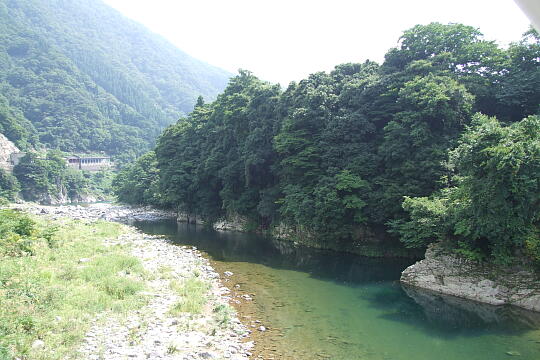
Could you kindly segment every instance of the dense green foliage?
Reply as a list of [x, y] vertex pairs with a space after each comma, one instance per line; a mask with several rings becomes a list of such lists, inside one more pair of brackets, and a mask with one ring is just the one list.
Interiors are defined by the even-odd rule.
[[509, 126], [502, 126], [496, 119], [481, 115], [476, 115], [470, 128], [462, 135], [459, 145], [451, 152], [449, 167], [455, 170], [454, 175], [450, 180], [448, 186], [430, 198], [405, 198], [404, 207], [410, 214], [410, 220], [392, 224], [407, 246], [424, 245], [436, 239], [445, 239], [452, 245], [457, 245], [459, 251], [470, 257], [481, 259], [489, 256], [500, 262], [508, 262], [517, 251], [525, 250], [536, 261], [540, 262], [540, 117], [532, 116]]
[[112, 182], [112, 188], [118, 197], [127, 203], [136, 204], [148, 204], [158, 206], [162, 205], [160, 201], [158, 183], [159, 185], [159, 176], [157, 168], [157, 161], [154, 152], [149, 152], [141, 157], [134, 163], [123, 168], [115, 177]]
[[117, 173], [115, 170], [106, 169], [95, 172], [82, 171], [82, 174], [86, 182], [86, 187], [89, 194], [95, 197], [100, 200], [105, 200], [113, 198], [113, 181]]
[[25, 150], [38, 143], [37, 133], [31, 122], [27, 119], [24, 116], [19, 109], [10, 106], [6, 97], [0, 94], [0, 133], [4, 135], [18, 146], [20, 150]]
[[14, 200], [20, 190], [20, 186], [16, 178], [10, 173], [0, 168], [0, 199], [5, 199], [10, 201]]
[[211, 99], [224, 88], [230, 74], [191, 58], [160, 37], [124, 17], [98, 0], [0, 0], [0, 132], [24, 149], [39, 142], [49, 147], [71, 152], [103, 151], [121, 158], [129, 159], [148, 150], [163, 128], [191, 109], [199, 94]]
[[271, 168], [276, 158], [271, 141], [277, 129], [276, 108], [280, 92], [279, 86], [261, 82], [248, 72], [242, 72], [239, 76], [231, 80], [229, 86], [214, 103], [197, 107], [191, 114], [189, 118], [166, 130], [156, 149], [162, 193], [166, 202], [188, 213], [194, 213], [210, 219], [215, 219], [229, 212], [243, 214], [267, 222], [274, 214], [274, 188], [276, 177]]
[[28, 216], [12, 210], [5, 210], [0, 210], [0, 258], [6, 256], [15, 257], [29, 255], [33, 254], [32, 244], [38, 234], [37, 233], [34, 221]]
[[29, 201], [37, 201], [42, 203], [84, 202], [88, 199], [106, 200], [112, 198], [113, 194], [112, 183], [116, 173], [112, 170], [104, 170], [93, 172], [76, 170], [68, 166], [62, 153], [55, 151], [51, 151], [46, 154], [40, 154], [33, 152], [29, 152], [14, 169], [14, 174], [0, 169], [0, 200], [13, 201], [19, 197]]
[[[450, 181], [463, 197], [462, 207], [473, 193], [475, 202], [460, 215], [454, 215], [458, 233], [474, 249], [479, 248], [478, 239], [489, 237], [490, 243], [515, 243], [517, 248], [535, 236], [526, 227], [537, 221], [538, 201], [532, 194], [535, 190], [534, 173], [527, 173], [523, 179], [505, 180], [516, 169], [514, 161], [528, 162], [528, 156], [537, 156], [522, 149], [520, 128], [532, 131], [534, 120], [520, 120], [539, 111], [540, 91], [540, 39], [533, 29], [507, 49], [501, 49], [494, 42], [486, 41], [476, 29], [458, 24], [432, 24], [410, 28], [400, 39], [399, 46], [389, 51], [382, 66], [372, 62], [339, 65], [330, 73], [316, 73], [297, 83], [293, 83], [284, 91], [242, 70], [213, 104], [199, 102], [191, 114], [165, 130], [158, 142], [155, 153], [143, 158], [138, 165], [123, 173], [116, 183], [116, 191], [122, 201], [158, 204], [198, 215], [210, 221], [237, 213], [265, 227], [271, 224], [284, 224], [293, 229], [312, 234], [329, 246], [338, 241], [349, 241], [353, 247], [363, 229], [389, 229], [411, 247], [421, 247], [442, 236], [448, 222], [446, 198], [427, 198], [434, 193], [450, 194], [451, 190], [442, 190]], [[502, 122], [499, 139], [486, 138], [499, 144], [515, 142], [516, 152], [523, 151], [523, 159], [499, 159], [502, 153], [482, 150], [495, 144], [479, 144], [475, 150], [479, 158], [465, 156], [465, 147], [476, 138], [482, 138], [481, 115], [476, 115], [474, 125], [469, 128], [475, 112], [495, 116]], [[505, 195], [496, 188], [481, 188], [489, 171], [500, 186], [517, 186], [521, 188]], [[529, 197], [529, 202], [508, 204], [508, 196]], [[520, 225], [525, 233], [510, 237], [502, 234]], [[495, 213], [490, 210], [491, 205], [500, 207]], [[503, 205], [520, 207], [511, 211]]]
[[49, 203], [59, 201], [76, 200], [88, 192], [88, 179], [84, 177], [82, 172], [68, 167], [61, 153], [54, 151], [50, 151], [44, 156], [31, 152], [27, 153], [14, 168], [13, 173], [17, 179], [20, 185], [22, 195], [25, 200]]

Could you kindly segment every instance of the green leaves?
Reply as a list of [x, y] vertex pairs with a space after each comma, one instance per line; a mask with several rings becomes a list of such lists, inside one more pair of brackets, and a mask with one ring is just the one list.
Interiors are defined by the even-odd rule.
[[452, 162], [462, 176], [460, 184], [464, 195], [470, 198], [469, 206], [462, 211], [473, 217], [467, 218], [456, 215], [458, 224], [467, 231], [462, 234], [473, 239], [486, 238], [493, 246], [493, 251], [500, 251], [504, 248], [512, 249], [522, 247], [526, 239], [537, 224], [540, 214], [540, 119], [535, 115], [507, 127], [501, 126], [496, 119], [477, 114], [470, 130], [464, 136], [461, 143], [452, 154]]
[[432, 198], [422, 197], [415, 198], [405, 197], [402, 205], [404, 209], [410, 216], [410, 221], [400, 220], [394, 220], [389, 222], [390, 232], [399, 235], [401, 240], [407, 248], [425, 248], [429, 243], [440, 240], [445, 238], [445, 231], [447, 228], [447, 199], [443, 197], [436, 197]]
[[247, 71], [240, 71], [239, 75], [232, 79], [223, 94], [212, 104], [201, 104], [186, 118], [166, 130], [159, 140], [156, 150], [157, 165], [160, 176], [159, 186], [164, 202], [182, 211], [202, 216], [208, 219], [215, 219], [229, 213], [241, 214], [258, 220], [272, 215], [267, 212], [272, 206], [273, 199], [267, 197], [274, 192], [268, 190], [275, 184], [275, 176], [270, 170], [276, 158], [272, 145], [272, 140], [276, 127], [275, 104], [280, 93], [279, 87], [261, 81]]
[[461, 24], [451, 24], [431, 23], [427, 25], [417, 25], [410, 29], [405, 31], [401, 37], [399, 47], [390, 50], [386, 56], [385, 67], [393, 67], [401, 70], [408, 64], [417, 60], [428, 60], [440, 70], [466, 74], [481, 71], [485, 71], [479, 63], [483, 63], [488, 59], [498, 55], [499, 50], [494, 42], [483, 40], [482, 35], [478, 29]]
[[159, 171], [157, 168], [157, 160], [154, 152], [149, 152], [141, 157], [133, 164], [122, 169], [115, 178], [112, 183], [113, 191], [120, 201], [131, 204], [148, 204], [158, 206], [163, 206], [162, 197], [159, 186]]
[[63, 194], [67, 194], [69, 198], [74, 199], [88, 192], [88, 180], [84, 178], [80, 172], [67, 167], [66, 162], [61, 153], [57, 151], [50, 151], [45, 154], [40, 154], [33, 152], [28, 152], [13, 169], [13, 174], [17, 179], [22, 191], [23, 198], [28, 201], [43, 201], [50, 197], [54, 198], [61, 197]]
[[450, 153], [449, 166], [460, 174], [452, 179], [455, 186], [435, 195], [431, 198], [406, 198], [402, 205], [411, 217], [409, 221], [391, 223], [393, 230], [401, 235], [402, 239], [407, 246], [422, 247], [435, 240], [450, 239], [461, 253], [476, 257], [481, 253], [486, 254], [496, 261], [504, 263], [510, 262], [516, 251], [527, 250], [535, 260], [540, 260], [537, 254], [540, 213], [540, 117], [531, 116], [509, 126], [503, 126], [494, 118], [478, 114], [474, 118], [471, 126], [463, 135], [458, 146]]
[[422, 118], [434, 128], [438, 128], [450, 131], [454, 131], [469, 120], [474, 102], [474, 96], [469, 93], [466, 88], [455, 80], [447, 76], [438, 76], [431, 74], [425, 76], [417, 76], [412, 80], [405, 83], [398, 93], [398, 101], [404, 108], [409, 109], [417, 116]]
[[20, 185], [15, 177], [11, 174], [7, 172], [3, 169], [0, 169], [0, 198], [6, 199], [10, 201], [13, 201], [20, 190]]
[[[390, 50], [382, 67], [370, 61], [360, 64], [341, 64], [330, 73], [318, 72], [282, 91], [277, 87], [259, 80], [248, 71], [240, 71], [214, 103], [205, 104], [201, 99], [192, 114], [165, 130], [156, 147], [158, 187], [162, 203], [211, 220], [231, 214], [243, 215], [264, 227], [282, 222], [294, 229], [317, 236], [325, 246], [357, 244], [362, 228], [387, 228], [408, 247], [423, 247], [439, 238], [449, 240], [468, 256], [480, 258], [483, 250], [503, 254], [528, 244], [531, 254], [540, 248], [530, 235], [530, 224], [537, 224], [538, 188], [535, 145], [538, 140], [529, 134], [539, 134], [537, 122], [531, 119], [507, 127], [483, 115], [476, 115], [470, 128], [473, 111], [481, 109], [501, 116], [513, 122], [517, 113], [532, 114], [540, 87], [532, 87], [537, 69], [535, 36], [504, 51], [485, 39], [475, 28], [458, 24], [432, 24], [414, 26], [403, 34], [399, 48]], [[152, 186], [145, 182], [145, 169], [124, 172], [126, 198]], [[137, 201], [147, 202], [141, 194]]]

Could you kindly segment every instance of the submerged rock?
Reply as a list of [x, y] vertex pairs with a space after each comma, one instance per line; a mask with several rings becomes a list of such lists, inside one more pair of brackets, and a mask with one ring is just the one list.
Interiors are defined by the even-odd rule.
[[460, 257], [444, 249], [438, 244], [431, 244], [426, 251], [425, 258], [404, 270], [401, 277], [401, 282], [406, 285], [493, 305], [514, 305], [529, 310], [540, 312], [540, 277], [531, 271], [515, 271], [511, 269], [476, 263]]

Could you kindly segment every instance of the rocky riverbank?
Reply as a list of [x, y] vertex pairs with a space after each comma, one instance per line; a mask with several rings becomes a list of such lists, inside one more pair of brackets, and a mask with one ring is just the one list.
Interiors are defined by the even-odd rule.
[[193, 215], [182, 213], [178, 215], [177, 221], [179, 222], [203, 225], [210, 225], [215, 231], [228, 231], [250, 233], [262, 233], [278, 240], [304, 246], [315, 249], [349, 253], [362, 256], [380, 258], [404, 258], [417, 259], [421, 258], [422, 253], [415, 249], [407, 249], [396, 239], [390, 237], [386, 232], [381, 229], [371, 229], [367, 227], [357, 227], [352, 234], [352, 238], [336, 239], [329, 241], [320, 237], [317, 232], [301, 227], [288, 226], [282, 223], [272, 225], [269, 229], [263, 229], [255, 223], [251, 222], [246, 218], [236, 214], [232, 214], [225, 218], [222, 218], [211, 224], [207, 224], [201, 219]]
[[97, 203], [85, 205], [73, 205], [51, 206], [25, 202], [20, 204], [13, 204], [12, 208], [26, 211], [33, 214], [44, 215], [48, 215], [54, 217], [67, 217], [80, 220], [100, 220], [127, 223], [134, 221], [154, 221], [164, 219], [176, 218], [176, 213], [168, 211], [156, 209], [147, 206], [143, 207], [132, 206], [107, 203]]
[[[170, 243], [163, 237], [146, 235], [131, 228], [127, 232], [119, 237], [106, 240], [106, 246], [114, 247], [119, 245], [129, 248], [132, 255], [139, 258], [149, 276], [146, 280], [146, 290], [139, 295], [147, 299], [146, 306], [124, 317], [118, 317], [108, 313], [104, 313], [92, 320], [92, 325], [85, 337], [79, 351], [84, 359], [232, 359], [237, 360], [248, 359], [253, 343], [248, 338], [250, 331], [239, 320], [233, 308], [228, 305], [230, 300], [228, 288], [222, 286], [219, 275], [210, 265], [209, 261], [194, 247], [177, 246]], [[13, 207], [32, 213], [56, 219], [67, 217], [87, 221], [101, 220], [127, 222], [134, 220], [154, 220], [175, 217], [175, 214], [153, 209], [130, 207], [108, 204], [94, 204], [87, 206], [66, 206], [54, 207], [31, 204], [18, 204]], [[179, 304], [187, 302], [188, 297], [181, 285], [191, 281], [204, 289], [205, 294], [199, 311], [178, 311]], [[82, 263], [92, 262], [92, 258], [79, 260]], [[192, 299], [197, 302], [202, 299]]]
[[497, 267], [485, 264], [480, 264], [464, 259], [436, 244], [432, 244], [426, 251], [425, 258], [404, 270], [401, 277], [401, 282], [406, 285], [493, 305], [512, 305], [529, 310], [540, 312], [540, 279], [537, 273], [522, 269]]

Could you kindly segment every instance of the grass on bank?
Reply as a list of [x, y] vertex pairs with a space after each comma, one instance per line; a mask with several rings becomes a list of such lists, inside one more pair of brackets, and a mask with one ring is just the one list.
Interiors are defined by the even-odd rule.
[[230, 305], [226, 304], [219, 304], [214, 307], [213, 311], [215, 320], [218, 325], [218, 326], [225, 327], [230, 325], [231, 321], [235, 314], [235, 311]]
[[144, 270], [138, 259], [128, 255], [127, 249], [121, 245], [105, 246], [102, 241], [107, 238], [115, 238], [125, 231], [121, 224], [103, 222], [85, 223], [80, 221], [68, 220], [53, 222], [12, 210], [0, 210], [0, 360], [5, 360], [14, 358], [47, 360], [75, 358], [78, 347], [93, 319], [98, 313], [106, 311], [121, 313], [143, 306], [145, 299], [136, 294], [144, 288]]
[[[199, 278], [195, 270], [192, 276], [186, 279], [180, 281], [176, 280], [171, 280], [170, 285], [171, 289], [177, 293], [180, 299], [169, 311], [171, 315], [176, 316], [188, 315], [180, 325], [179, 331], [197, 331], [206, 333], [214, 337], [217, 332], [230, 327], [235, 316], [236, 312], [229, 304], [224, 304], [220, 303], [210, 306], [213, 295], [209, 294], [211, 287], [211, 283], [207, 280]], [[177, 349], [175, 344], [171, 344], [168, 349], [169, 354], [175, 353]], [[197, 322], [196, 319], [202, 315], [208, 319], [212, 319], [212, 321]]]
[[201, 314], [208, 300], [207, 294], [211, 286], [206, 282], [197, 278], [196, 275], [180, 282], [176, 281], [171, 281], [171, 288], [180, 296], [180, 300], [175, 304], [171, 310], [172, 315], [178, 315], [182, 313]]

